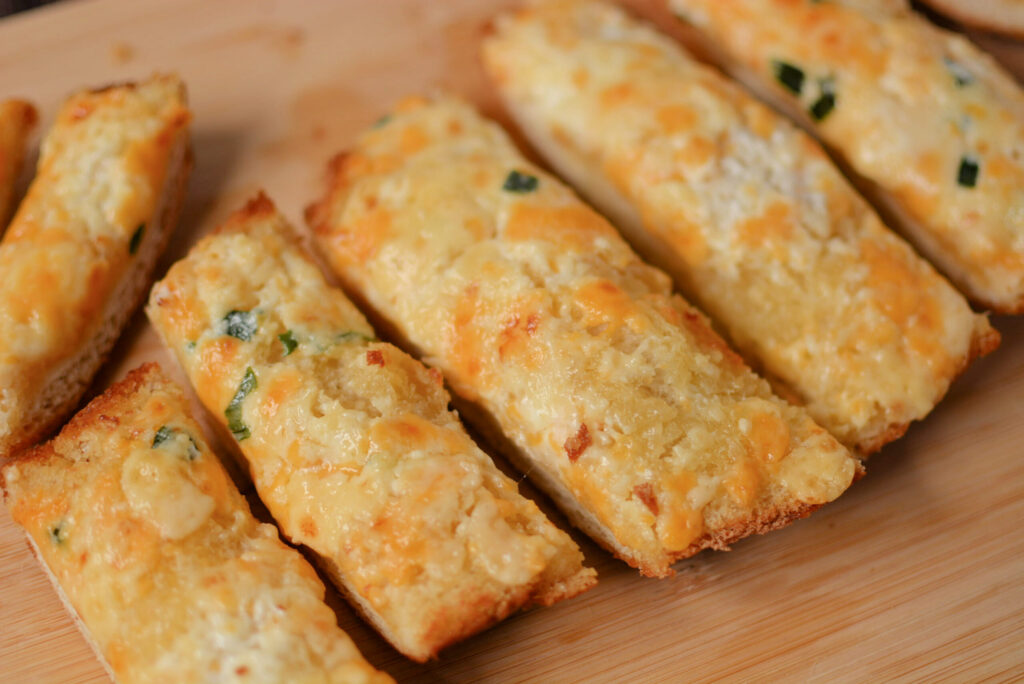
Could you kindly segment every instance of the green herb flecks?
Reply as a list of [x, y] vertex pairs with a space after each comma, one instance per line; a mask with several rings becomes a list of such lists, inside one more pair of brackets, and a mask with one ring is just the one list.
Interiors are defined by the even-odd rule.
[[176, 433], [180, 432], [188, 438], [188, 445], [186, 451], [186, 456], [187, 460], [192, 461], [196, 460], [200, 454], [198, 446], [194, 438], [188, 433], [172, 427], [164, 425], [159, 428], [155, 434], [152, 444], [152, 448], [157, 448], [173, 438]]
[[257, 386], [257, 378], [251, 367], [247, 367], [242, 380], [236, 393], [225, 410], [228, 426], [234, 437], [239, 441], [249, 438], [251, 434], [249, 429], [242, 420], [242, 409], [244, 400]]
[[797, 95], [801, 94], [805, 78], [804, 72], [799, 68], [793, 65], [783, 61], [775, 60], [772, 64], [776, 79], [788, 90]]
[[250, 311], [232, 310], [223, 319], [226, 334], [244, 341], [250, 341], [258, 328], [258, 323], [256, 315]]
[[173, 429], [165, 425], [159, 428], [155, 434], [151, 447], [156, 448], [171, 438], [174, 433]]
[[129, 252], [132, 256], [137, 252], [141, 243], [144, 234], [145, 224], [143, 223], [138, 226], [130, 238], [129, 247]]
[[954, 60], [948, 57], [944, 57], [943, 60], [946, 67], [952, 76], [955, 82], [958, 87], [964, 87], [974, 82], [974, 76], [965, 66]]
[[831, 113], [835, 107], [836, 101], [835, 85], [833, 80], [831, 78], [819, 80], [820, 95], [816, 101], [809, 107], [809, 112], [816, 121], [821, 121]]
[[960, 186], [968, 188], [972, 188], [976, 186], [980, 168], [977, 160], [968, 156], [964, 156], [961, 160], [958, 170], [957, 181]]
[[62, 545], [67, 540], [68, 534], [67, 527], [65, 521], [59, 521], [48, 529], [49, 536], [52, 542], [57, 545]]
[[376, 120], [372, 126], [372, 128], [380, 128], [388, 124], [393, 116], [389, 114], [382, 116]]
[[185, 350], [190, 353], [194, 352], [196, 348], [197, 344], [195, 340], [188, 340], [185, 345]]
[[370, 342], [374, 342], [378, 341], [376, 338], [357, 331], [346, 331], [348, 332], [341, 333], [336, 336], [336, 341], [341, 342], [351, 342], [355, 341]]
[[278, 339], [283, 345], [285, 349], [284, 356], [289, 356], [298, 346], [298, 342], [295, 338], [292, 330], [287, 330], [286, 332], [278, 335]]
[[535, 191], [539, 184], [539, 179], [535, 176], [523, 173], [513, 169], [506, 178], [503, 184], [502, 189], [509, 192], [518, 193], [527, 193]]

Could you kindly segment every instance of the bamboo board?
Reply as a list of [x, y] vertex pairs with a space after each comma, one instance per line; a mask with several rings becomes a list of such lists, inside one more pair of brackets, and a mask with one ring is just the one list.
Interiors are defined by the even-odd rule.
[[[674, 579], [644, 579], [576, 534], [601, 582], [596, 589], [569, 602], [520, 615], [445, 652], [440, 660], [422, 667], [402, 658], [334, 596], [340, 622], [371, 661], [401, 681], [502, 682], [773, 680], [784, 681], [974, 680], [1024, 678], [1024, 318], [997, 318], [1004, 345], [965, 374], [931, 416], [870, 461], [870, 473], [836, 503], [785, 530], [739, 543], [731, 553], [705, 553], [679, 565]], [[181, 225], [162, 269], [260, 187], [300, 226], [302, 208], [318, 194], [325, 162], [400, 96], [442, 88], [464, 94], [493, 114], [496, 109], [474, 57], [480, 27], [504, 0], [333, 2], [96, 0], [55, 6], [0, 21], [0, 95], [25, 95], [40, 105], [45, 128], [64, 95], [82, 87], [147, 76], [155, 70], [178, 70], [189, 84], [193, 106], [196, 165]], [[0, 682], [107, 682], [103, 670], [65, 612], [5, 509], [0, 508]], [[137, 316], [93, 390], [101, 389], [145, 359], [175, 368], [142, 317]], [[1024, 75], [1024, 45], [986, 39], [985, 45]]]

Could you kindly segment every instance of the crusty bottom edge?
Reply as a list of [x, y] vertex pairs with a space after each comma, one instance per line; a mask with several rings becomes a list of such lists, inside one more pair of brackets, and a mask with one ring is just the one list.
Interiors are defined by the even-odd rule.
[[437, 658], [440, 651], [447, 647], [488, 629], [520, 610], [524, 610], [535, 604], [550, 605], [560, 600], [570, 598], [594, 585], [593, 571], [585, 567], [562, 584], [567, 588], [557, 599], [548, 596], [544, 602], [536, 601], [533, 593], [539, 581], [512, 588], [497, 601], [490, 602], [478, 601], [479, 609], [455, 623], [446, 624], [444, 612], [428, 626], [421, 649], [402, 641], [388, 626], [384, 619], [347, 581], [337, 564], [332, 560], [305, 546], [317, 567], [330, 579], [332, 583], [362, 618], [372, 626], [397, 650], [410, 659], [422, 663]]
[[1015, 18], [1002, 7], [995, 3], [989, 2], [959, 3], [946, 0], [921, 0], [928, 10], [965, 26], [1011, 38], [1024, 39], [1024, 16], [1018, 14]]
[[90, 631], [64, 591], [62, 586], [45, 561], [34, 539], [26, 531], [25, 535], [31, 552], [41, 567], [56, 592], [58, 597], [84, 639], [113, 683], [119, 681], [117, 677], [92, 636]]

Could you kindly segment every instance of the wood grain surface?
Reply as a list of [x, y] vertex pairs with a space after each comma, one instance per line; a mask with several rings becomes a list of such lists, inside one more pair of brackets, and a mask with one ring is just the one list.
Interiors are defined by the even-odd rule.
[[[647, 580], [575, 534], [601, 577], [597, 589], [563, 604], [522, 614], [445, 652], [440, 660], [420, 667], [397, 654], [332, 594], [340, 622], [371, 661], [403, 682], [490, 682], [847, 681], [1024, 680], [1024, 318], [996, 318], [1003, 347], [968, 370], [933, 414], [871, 460], [868, 474], [840, 500], [785, 530], [737, 543], [732, 552], [707, 552], [678, 565], [675, 578]], [[64, 96], [80, 88], [146, 76], [155, 71], [178, 71], [189, 84], [194, 111], [195, 171], [181, 224], [160, 271], [258, 189], [263, 187], [299, 226], [302, 208], [320, 192], [323, 164], [401, 95], [443, 88], [465, 95], [493, 114], [496, 108], [475, 58], [480, 29], [504, 0], [246, 1], [96, 0], [56, 5], [0, 21], [0, 96], [26, 96], [40, 105], [45, 129]], [[3, 508], [0, 512], [0, 684], [106, 682], [106, 677]], [[95, 393], [144, 360], [154, 359], [177, 372], [143, 318], [138, 314], [95, 385]], [[1019, 74], [1024, 74], [1024, 46], [985, 37], [981, 41]], [[629, 3], [647, 12], [652, 2]]]

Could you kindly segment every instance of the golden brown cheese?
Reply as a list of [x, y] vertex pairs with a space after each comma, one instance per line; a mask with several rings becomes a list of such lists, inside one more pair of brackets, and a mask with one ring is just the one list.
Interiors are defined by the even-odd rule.
[[308, 213], [320, 248], [347, 285], [438, 368], [486, 430], [496, 424], [515, 447], [509, 454], [565, 507], [575, 523], [648, 575], [669, 575], [671, 562], [710, 546], [720, 547], [749, 533], [777, 527], [840, 495], [859, 468], [848, 452], [802, 410], [777, 399], [708, 326], [704, 318], [671, 292], [668, 277], [640, 261], [612, 228], [562, 184], [523, 158], [500, 129], [457, 100], [409, 100], [335, 163], [328, 195]]
[[905, 0], [670, 0], [670, 7], [700, 30], [722, 62], [752, 87], [795, 114], [877, 191], [877, 196], [896, 216], [910, 239], [974, 300], [1001, 313], [1024, 312], [1024, 95], [1011, 75], [964, 37], [938, 29], [909, 9]]
[[341, 291], [328, 286], [319, 271], [295, 245], [291, 228], [262, 195], [202, 242], [153, 289], [148, 312], [153, 323], [183, 365], [205, 405], [234, 431], [260, 496], [288, 538], [313, 550], [352, 600], [398, 649], [419, 661], [434, 656], [440, 648], [477, 631], [530, 603], [550, 604], [593, 585], [594, 571], [581, 567], [582, 555], [570, 537], [553, 525], [475, 445], [452, 412], [440, 376], [391, 345], [374, 340], [374, 331]]
[[694, 300], [718, 322], [742, 351], [806, 405], [811, 416], [848, 445], [869, 453], [902, 434], [910, 421], [926, 416], [971, 358], [998, 340], [984, 316], [973, 314], [965, 300], [903, 241], [889, 232], [809, 136], [685, 54], [674, 43], [610, 5], [591, 1], [559, 0], [502, 17], [484, 47], [485, 64], [521, 128], [563, 174], [584, 190], [655, 262], [664, 265]]
[[71, 411], [141, 297], [148, 276], [173, 224], [185, 182], [188, 112], [183, 84], [174, 76], [162, 76], [137, 85], [127, 85], [76, 94], [67, 100], [43, 143], [37, 173], [0, 246], [0, 416], [0, 453], [35, 442]]
[[275, 527], [257, 522], [187, 411], [184, 394], [153, 363], [135, 370], [78, 414], [56, 439], [20, 456], [3, 468], [4, 497], [13, 517], [23, 528], [114, 678], [123, 684], [181, 682], [350, 684], [392, 681], [365, 662], [324, 601], [324, 587], [303, 556], [280, 541]]
[[19, 175], [23, 163], [29, 134], [34, 127], [37, 119], [37, 112], [30, 103], [19, 100], [8, 100], [0, 103], [0, 234], [11, 212], [14, 187]]

